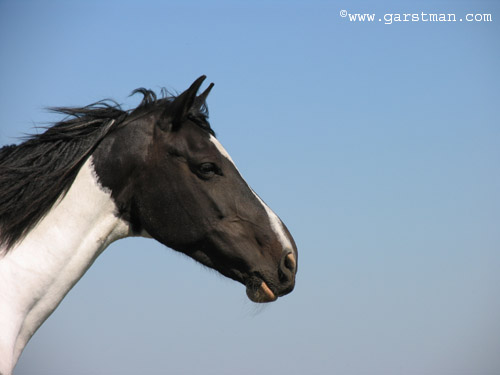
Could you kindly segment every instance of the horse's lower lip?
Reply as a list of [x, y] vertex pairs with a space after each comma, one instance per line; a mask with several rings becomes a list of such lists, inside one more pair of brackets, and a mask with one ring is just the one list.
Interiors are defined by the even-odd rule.
[[246, 290], [248, 298], [252, 301], [258, 303], [264, 303], [276, 301], [277, 297], [274, 293], [264, 281], [261, 281], [260, 285], [256, 288], [249, 283]]

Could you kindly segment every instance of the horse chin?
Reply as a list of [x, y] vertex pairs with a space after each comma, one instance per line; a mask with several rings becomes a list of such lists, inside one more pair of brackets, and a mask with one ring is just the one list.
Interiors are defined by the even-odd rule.
[[274, 292], [268, 286], [265, 281], [261, 280], [251, 279], [246, 285], [246, 292], [248, 297], [252, 302], [259, 303], [266, 303], [275, 301], [278, 298]]

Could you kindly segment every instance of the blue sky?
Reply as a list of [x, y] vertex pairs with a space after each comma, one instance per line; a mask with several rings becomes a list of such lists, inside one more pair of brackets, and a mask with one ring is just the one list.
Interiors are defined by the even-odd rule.
[[[148, 239], [129, 239], [116, 242], [103, 254], [31, 340], [14, 374], [285, 374], [489, 374], [500, 374], [500, 91], [500, 4], [495, 1], [378, 1], [217, 1], [0, 1], [0, 143], [18, 143], [18, 137], [35, 131], [34, 126], [59, 119], [43, 109], [48, 106], [83, 105], [111, 97], [130, 109], [139, 99], [127, 95], [137, 87], [183, 91], [196, 78], [204, 73], [215, 86], [208, 100], [212, 125], [246, 179], [289, 227], [299, 247], [299, 272], [295, 292], [268, 306], [257, 307], [247, 300], [243, 287]], [[377, 19], [388, 13], [456, 13], [458, 18], [469, 13], [492, 14], [493, 22], [412, 23], [352, 23], [338, 14], [344, 9], [351, 13], [375, 13]]]

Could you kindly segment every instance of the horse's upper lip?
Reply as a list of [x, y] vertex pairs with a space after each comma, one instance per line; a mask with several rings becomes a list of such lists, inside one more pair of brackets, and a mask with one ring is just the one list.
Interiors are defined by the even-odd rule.
[[261, 277], [257, 276], [252, 276], [247, 280], [246, 285], [246, 291], [247, 295], [251, 301], [258, 303], [262, 303], [273, 302], [278, 298], [277, 295]]

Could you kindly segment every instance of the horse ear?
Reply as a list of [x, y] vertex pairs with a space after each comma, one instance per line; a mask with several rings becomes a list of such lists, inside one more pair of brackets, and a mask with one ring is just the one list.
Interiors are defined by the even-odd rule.
[[174, 99], [172, 103], [167, 107], [163, 115], [163, 121], [160, 122], [160, 127], [164, 130], [168, 129], [173, 130], [186, 120], [187, 117], [196, 100], [196, 95], [201, 85], [207, 76], [203, 75], [193, 82], [190, 87]]
[[207, 97], [214, 85], [214, 83], [211, 83], [205, 91], [196, 98], [194, 103], [193, 107], [198, 109], [205, 105], [206, 99]]

